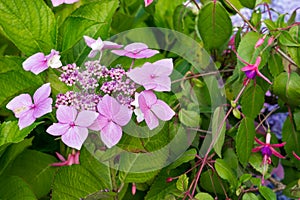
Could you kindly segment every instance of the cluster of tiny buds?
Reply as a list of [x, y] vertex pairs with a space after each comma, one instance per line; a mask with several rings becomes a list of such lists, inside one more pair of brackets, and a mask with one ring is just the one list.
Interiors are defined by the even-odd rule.
[[66, 84], [66, 85], [71, 86], [75, 84], [76, 82], [77, 80], [78, 82], [79, 66], [78, 68], [74, 62], [73, 64], [69, 64], [65, 66], [62, 67], [63, 72], [64, 71], [59, 78], [59, 80]]
[[59, 105], [61, 105], [72, 106], [73, 104], [73, 102], [75, 98], [75, 92], [73, 91], [68, 91], [64, 94], [58, 94], [56, 97], [56, 101], [55, 106], [57, 109]]

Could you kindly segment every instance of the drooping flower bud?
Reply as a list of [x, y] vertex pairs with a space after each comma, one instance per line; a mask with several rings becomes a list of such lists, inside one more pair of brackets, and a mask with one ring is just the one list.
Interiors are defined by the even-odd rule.
[[136, 187], [135, 183], [132, 183], [132, 191], [131, 189], [132, 195], [134, 195], [136, 194]]
[[168, 177], [166, 180], [167, 183], [169, 183], [173, 181], [173, 178], [172, 177]]

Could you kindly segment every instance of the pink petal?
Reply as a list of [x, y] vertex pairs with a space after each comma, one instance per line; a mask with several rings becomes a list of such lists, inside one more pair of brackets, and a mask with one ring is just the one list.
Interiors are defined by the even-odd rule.
[[255, 66], [253, 65], [248, 65], [246, 66], [242, 68], [241, 67], [241, 71], [245, 71], [243, 72], [247, 71], [250, 71], [255, 70]]
[[75, 126], [73, 127], [68, 129], [68, 131], [61, 137], [63, 142], [68, 146], [76, 149], [79, 150], [81, 149], [82, 145], [86, 139], [88, 135], [88, 130], [87, 128], [77, 127], [79, 126]]
[[164, 102], [160, 100], [157, 100], [157, 104], [156, 102], [153, 106], [152, 104], [151, 110], [158, 118], [164, 121], [168, 121], [168, 120], [172, 119], [172, 118], [175, 114], [175, 112]]
[[92, 47], [91, 46], [96, 40], [88, 36], [83, 36], [86, 44], [87, 44], [88, 47]]
[[150, 49], [145, 49], [147, 50], [143, 50], [136, 55], [137, 58], [149, 58], [159, 53], [159, 51]]
[[[149, 77], [151, 76], [152, 71], [145, 68], [143, 68], [145, 67], [141, 68], [138, 67], [133, 69], [128, 72], [127, 71], [127, 75], [130, 79], [139, 84], [142, 85], [146, 82], [146, 83], [150, 81]], [[152, 63], [148, 63], [150, 66], [151, 64]], [[145, 64], [144, 65], [148, 64], [147, 63]]]
[[38, 104], [35, 105], [34, 112], [33, 116], [36, 118], [38, 118], [48, 113], [52, 112], [52, 104], [53, 100], [50, 98], [48, 98], [46, 99]]
[[95, 120], [93, 124], [88, 127], [90, 129], [96, 131], [98, 131], [102, 129], [109, 123], [109, 119], [106, 117], [100, 114], [96, 120]]
[[122, 47], [123, 47], [123, 45], [119, 45], [119, 44], [108, 41], [103, 41], [104, 44], [103, 49], [103, 50], [108, 49], [118, 49]]
[[57, 110], [56, 115], [57, 118], [59, 122], [63, 123], [67, 123], [68, 124], [75, 121], [77, 114], [77, 110], [75, 108], [67, 106], [61, 105], [60, 105]]
[[172, 59], [162, 59], [157, 61], [152, 64], [152, 65], [156, 66], [154, 68], [154, 74], [158, 76], [167, 76], [171, 75], [171, 74], [173, 70], [173, 63]]
[[127, 107], [129, 106], [121, 105], [118, 113], [117, 113], [112, 116], [112, 120], [117, 124], [121, 126], [124, 126], [130, 121], [132, 114], [133, 111], [132, 110]]
[[23, 65], [24, 70], [34, 72], [32, 73], [36, 74], [36, 75], [40, 73], [48, 68], [47, 61], [47, 60], [44, 54], [42, 53], [36, 53], [25, 60], [22, 65]]
[[254, 138], [257, 143], [261, 145], [265, 145], [267, 144], [261, 141], [257, 138], [256, 137]]
[[112, 50], [111, 52], [117, 55], [122, 56], [123, 56], [127, 53], [129, 53], [125, 50]]
[[263, 147], [264, 146], [259, 146], [254, 148], [253, 147], [252, 152], [256, 152], [260, 151]]
[[155, 91], [171, 91], [171, 81], [170, 77], [164, 76], [160, 77], [156, 77], [151, 80], [152, 81], [146, 82], [142, 85], [144, 86], [146, 90], [151, 90], [151, 89]]
[[124, 49], [129, 52], [136, 53], [137, 53], [143, 50], [148, 49], [148, 46], [146, 44], [142, 43], [133, 43], [128, 45], [124, 48]]
[[145, 6], [146, 7], [150, 5], [153, 1], [154, 0], [144, 0]]
[[51, 135], [55, 136], [59, 136], [63, 135], [67, 132], [70, 127], [70, 125], [69, 124], [55, 123], [53, 124], [49, 127], [47, 128], [46, 132], [50, 134]]
[[254, 65], [258, 70], [258, 66], [259, 66], [261, 62], [261, 58], [262, 57], [258, 56]]
[[119, 112], [121, 104], [118, 103], [117, 100], [110, 96], [106, 94], [100, 101], [97, 106], [98, 110], [99, 113], [104, 116], [108, 118], [108, 119], [112, 119], [114, 115], [115, 115]]
[[49, 97], [51, 92], [51, 90], [50, 83], [46, 83], [36, 90], [36, 92], [35, 92], [33, 97], [34, 101], [35, 104], [39, 104], [39, 102], [43, 101]]
[[56, 7], [64, 3], [64, 0], [51, 0], [54, 7]]
[[270, 80], [257, 70], [256, 72], [258, 76], [262, 78], [267, 82], [270, 84], [272, 84], [272, 82]]
[[50, 165], [56, 167], [67, 166], [68, 162], [69, 161], [62, 161], [64, 162], [59, 162], [53, 163]]
[[66, 160], [60, 153], [56, 152], [56, 156], [58, 157], [60, 161], [66, 161]]
[[270, 147], [271, 150], [273, 155], [277, 156], [276, 157], [284, 159], [286, 157], [283, 156], [274, 149], [275, 148]]
[[97, 118], [99, 114], [97, 112], [84, 110], [80, 112], [79, 113], [75, 121], [75, 125], [83, 127], [87, 127], [93, 124], [94, 122]]
[[36, 117], [35, 119], [33, 115], [33, 111], [32, 109], [27, 111], [22, 113], [22, 114], [19, 118], [19, 120], [18, 125], [20, 129], [22, 129], [26, 127], [31, 125], [36, 119]]
[[12, 110], [14, 112], [15, 116], [15, 117], [19, 118], [21, 114], [29, 110], [31, 105], [32, 105], [32, 100], [30, 95], [28, 94], [22, 94], [18, 96], [17, 96], [10, 101], [6, 106], [6, 108]]
[[64, 0], [66, 4], [71, 4], [79, 1], [80, 0]]
[[143, 109], [149, 110], [147, 109], [151, 108], [151, 106], [157, 102], [157, 98], [153, 91], [149, 90], [144, 90], [146, 91], [141, 92], [139, 96], [138, 103], [139, 101], [139, 105], [143, 113]]
[[74, 156], [74, 164], [80, 164], [79, 158], [80, 154], [80, 151], [77, 151]]
[[285, 142], [284, 142], [280, 144], [272, 144], [269, 146], [273, 147], [278, 148], [282, 147], [287, 143]]
[[150, 130], [152, 130], [158, 126], [159, 124], [159, 122], [156, 116], [149, 110], [145, 112], [144, 111], [144, 115], [145, 121]]
[[293, 151], [292, 153], [297, 160], [300, 160], [300, 156], [299, 156]]
[[98, 52], [97, 50], [91, 50], [89, 54], [88, 55], [89, 58], [92, 58], [96, 56]]
[[122, 136], [122, 131], [121, 127], [116, 124], [112, 122], [109, 122], [101, 131], [100, 135], [103, 142], [108, 148], [110, 148], [115, 145], [119, 142]]

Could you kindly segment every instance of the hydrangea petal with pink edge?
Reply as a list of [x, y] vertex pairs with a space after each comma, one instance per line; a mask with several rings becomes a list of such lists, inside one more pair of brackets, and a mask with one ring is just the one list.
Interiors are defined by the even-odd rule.
[[51, 0], [54, 7], [56, 7], [64, 3], [68, 4], [72, 4], [79, 1], [80, 0]]
[[73, 126], [75, 127], [70, 127], [66, 133], [61, 136], [62, 141], [68, 146], [74, 148], [78, 150], [80, 150], [84, 142], [88, 136], [88, 129], [86, 128], [81, 127], [77, 126]]
[[158, 53], [159, 53], [159, 51], [150, 49], [148, 49], [148, 47], [146, 44], [142, 43], [133, 43], [124, 47], [124, 50], [116, 50], [110, 51], [113, 53], [120, 56], [124, 56], [135, 59], [145, 58], [149, 58], [153, 56]]
[[144, 0], [145, 6], [146, 7], [150, 5], [153, 1], [154, 0]]
[[163, 59], [150, 64], [149, 62], [145, 63], [142, 67], [138, 67], [133, 69], [128, 72], [127, 71], [127, 76], [135, 82], [143, 86], [146, 90], [150, 90], [151, 89], [157, 91], [170, 91], [171, 89], [171, 81], [170, 77], [169, 77], [173, 70], [173, 64], [172, 59]]
[[17, 96], [9, 102], [6, 106], [6, 108], [12, 110], [14, 113], [16, 118], [18, 118], [25, 112], [29, 110], [31, 105], [32, 105], [32, 100], [29, 94], [22, 94], [18, 96]]
[[100, 135], [101, 139], [105, 145], [109, 148], [110, 148], [116, 145], [120, 140], [122, 136], [122, 128], [118, 125], [112, 122], [108, 122], [108, 124], [101, 130], [101, 134]]

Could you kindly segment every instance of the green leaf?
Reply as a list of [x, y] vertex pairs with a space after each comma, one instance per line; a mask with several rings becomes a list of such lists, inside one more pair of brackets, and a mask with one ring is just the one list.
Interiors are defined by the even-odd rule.
[[220, 180], [220, 179], [217, 174], [210, 169], [201, 174], [200, 180], [200, 184], [202, 188], [205, 188], [205, 190], [211, 193], [215, 193], [216, 192], [218, 194], [224, 195], [224, 191], [222, 189], [223, 186], [227, 192], [228, 186], [227, 182]]
[[252, 148], [253, 146], [255, 134], [254, 120], [250, 118], [246, 117], [241, 121], [241, 122], [239, 126], [237, 134], [235, 143], [236, 147], [237, 154], [240, 162], [245, 168], [248, 163], [249, 157], [250, 157]]
[[29, 184], [32, 190], [35, 194], [37, 198], [40, 198], [47, 195], [50, 191], [51, 186], [56, 169], [49, 165], [57, 160], [53, 156], [33, 150], [25, 150], [15, 159], [10, 168], [5, 171], [5, 174], [22, 177], [21, 178]]
[[296, 110], [293, 114], [293, 117], [296, 128], [296, 130], [300, 131], [300, 110]]
[[273, 77], [275, 77], [279, 75], [280, 73], [284, 71], [284, 65], [283, 67], [282, 57], [277, 54], [271, 54], [270, 58], [269, 56], [268, 64], [268, 68]]
[[34, 194], [30, 187], [22, 178], [15, 176], [5, 176], [0, 178], [0, 197], [1, 199], [18, 200], [22, 199], [23, 200], [36, 200], [38, 199]]
[[211, 50], [212, 49], [217, 49], [224, 45], [229, 39], [232, 33], [232, 24], [229, 15], [226, 10], [222, 5], [220, 2], [210, 2], [203, 6], [199, 12], [198, 21], [198, 26], [199, 32], [206, 48]]
[[269, 188], [264, 186], [260, 186], [262, 187], [259, 187], [259, 191], [262, 196], [267, 200], [272, 200], [276, 199], [276, 195], [275, 192], [271, 191], [273, 190]]
[[300, 155], [300, 150], [299, 146], [300, 138], [300, 131], [297, 131], [294, 125], [289, 116], [288, 116], [285, 121], [282, 129], [282, 140], [287, 143], [284, 146], [284, 148], [287, 154], [290, 158], [293, 163], [295, 164], [298, 169], [300, 169], [300, 163], [292, 154], [293, 150], [297, 155]]
[[191, 110], [187, 110], [183, 108], [179, 111], [179, 120], [185, 125], [191, 127], [199, 127], [201, 123], [201, 121], [200, 114], [196, 112]]
[[181, 165], [182, 164], [190, 161], [194, 159], [195, 159], [196, 153], [197, 155], [197, 150], [193, 148], [194, 149], [190, 149], [184, 152], [183, 155], [169, 166], [167, 167], [170, 169], [174, 169]]
[[289, 33], [290, 32], [284, 31], [282, 31], [280, 36], [279, 37], [279, 42], [283, 45], [293, 47], [299, 47], [300, 45], [300, 43], [292, 37]]
[[216, 153], [217, 153], [219, 157], [222, 157], [221, 152], [224, 142], [226, 129], [226, 125], [224, 121], [225, 114], [223, 108], [218, 106], [214, 112], [212, 122], [212, 133], [213, 141], [215, 137], [214, 149]]
[[241, 101], [242, 111], [247, 117], [252, 118], [254, 119], [260, 112], [263, 107], [264, 101], [264, 93], [260, 86], [257, 84], [248, 87], [242, 96]]
[[111, 190], [112, 186], [109, 167], [108, 168], [107, 163], [101, 163], [94, 158], [86, 149], [82, 149], [80, 157], [80, 165], [76, 165], [61, 167], [58, 171], [53, 181], [52, 198], [54, 200], [66, 199], [70, 200], [74, 199], [78, 200], [80, 198], [85, 197], [90, 194], [94, 193], [98, 191], [106, 189]]
[[184, 175], [179, 176], [178, 180], [176, 182], [176, 188], [180, 191], [182, 192], [187, 191], [188, 187], [189, 178], [188, 178], [186, 174], [182, 174]]
[[193, 197], [198, 200], [214, 200], [214, 199], [210, 194], [202, 192], [199, 193], [195, 195], [197, 196]]
[[1, 87], [0, 94], [0, 105], [7, 102], [9, 99], [18, 95], [22, 92], [26, 91], [27, 92], [31, 90], [35, 90], [43, 84], [43, 82], [40, 76], [37, 76], [30, 72], [28, 72], [24, 71], [21, 65], [22, 65], [23, 59], [18, 58], [14, 57], [0, 57], [0, 89]]
[[256, 0], [240, 0], [240, 3], [244, 6], [248, 8], [253, 9], [254, 8], [256, 4]]
[[21, 51], [27, 55], [31, 55], [37, 52], [49, 53], [51, 49], [55, 49], [56, 45], [56, 34], [57, 30], [55, 17], [50, 8], [46, 5], [44, 1], [40, 0], [14, 0], [8, 1], [4, 0], [0, 0], [0, 29]]
[[249, 159], [249, 162], [252, 167], [257, 171], [261, 173], [262, 173], [262, 165], [261, 167], [262, 161], [262, 155], [259, 153], [254, 153], [256, 154], [252, 154]]
[[258, 200], [257, 196], [253, 193], [245, 193], [242, 198], [242, 200]]
[[273, 86], [273, 90], [274, 94], [278, 95], [283, 101], [291, 105], [298, 106], [300, 103], [300, 77], [297, 73], [293, 72], [289, 74], [286, 72], [284, 72], [275, 78]]
[[231, 187], [233, 187], [235, 189], [237, 185], [237, 177], [233, 172], [232, 170], [225, 161], [221, 159], [217, 159], [215, 163], [215, 166], [216, 170], [220, 177], [226, 180], [230, 183]]
[[16, 121], [7, 121], [9, 122], [5, 122], [0, 125], [0, 146], [9, 143], [16, 143], [20, 142], [37, 126], [43, 122], [37, 123], [35, 123], [21, 130], [19, 129], [18, 122]]
[[[108, 36], [108, 32], [110, 25], [112, 17], [114, 13], [118, 6], [118, 0], [104, 0], [102, 1], [98, 1], [83, 5], [76, 10], [69, 16], [67, 18], [59, 30], [59, 34], [61, 39], [59, 42], [59, 48], [63, 51], [62, 55], [66, 60], [67, 63], [71, 63], [76, 62], [79, 66], [85, 60], [88, 54], [91, 49], [84, 43], [83, 36], [86, 35], [95, 38], [101, 37], [102, 39], [106, 39]], [[73, 28], [76, 27], [76, 30]], [[77, 25], [80, 24], [80, 26]]]

